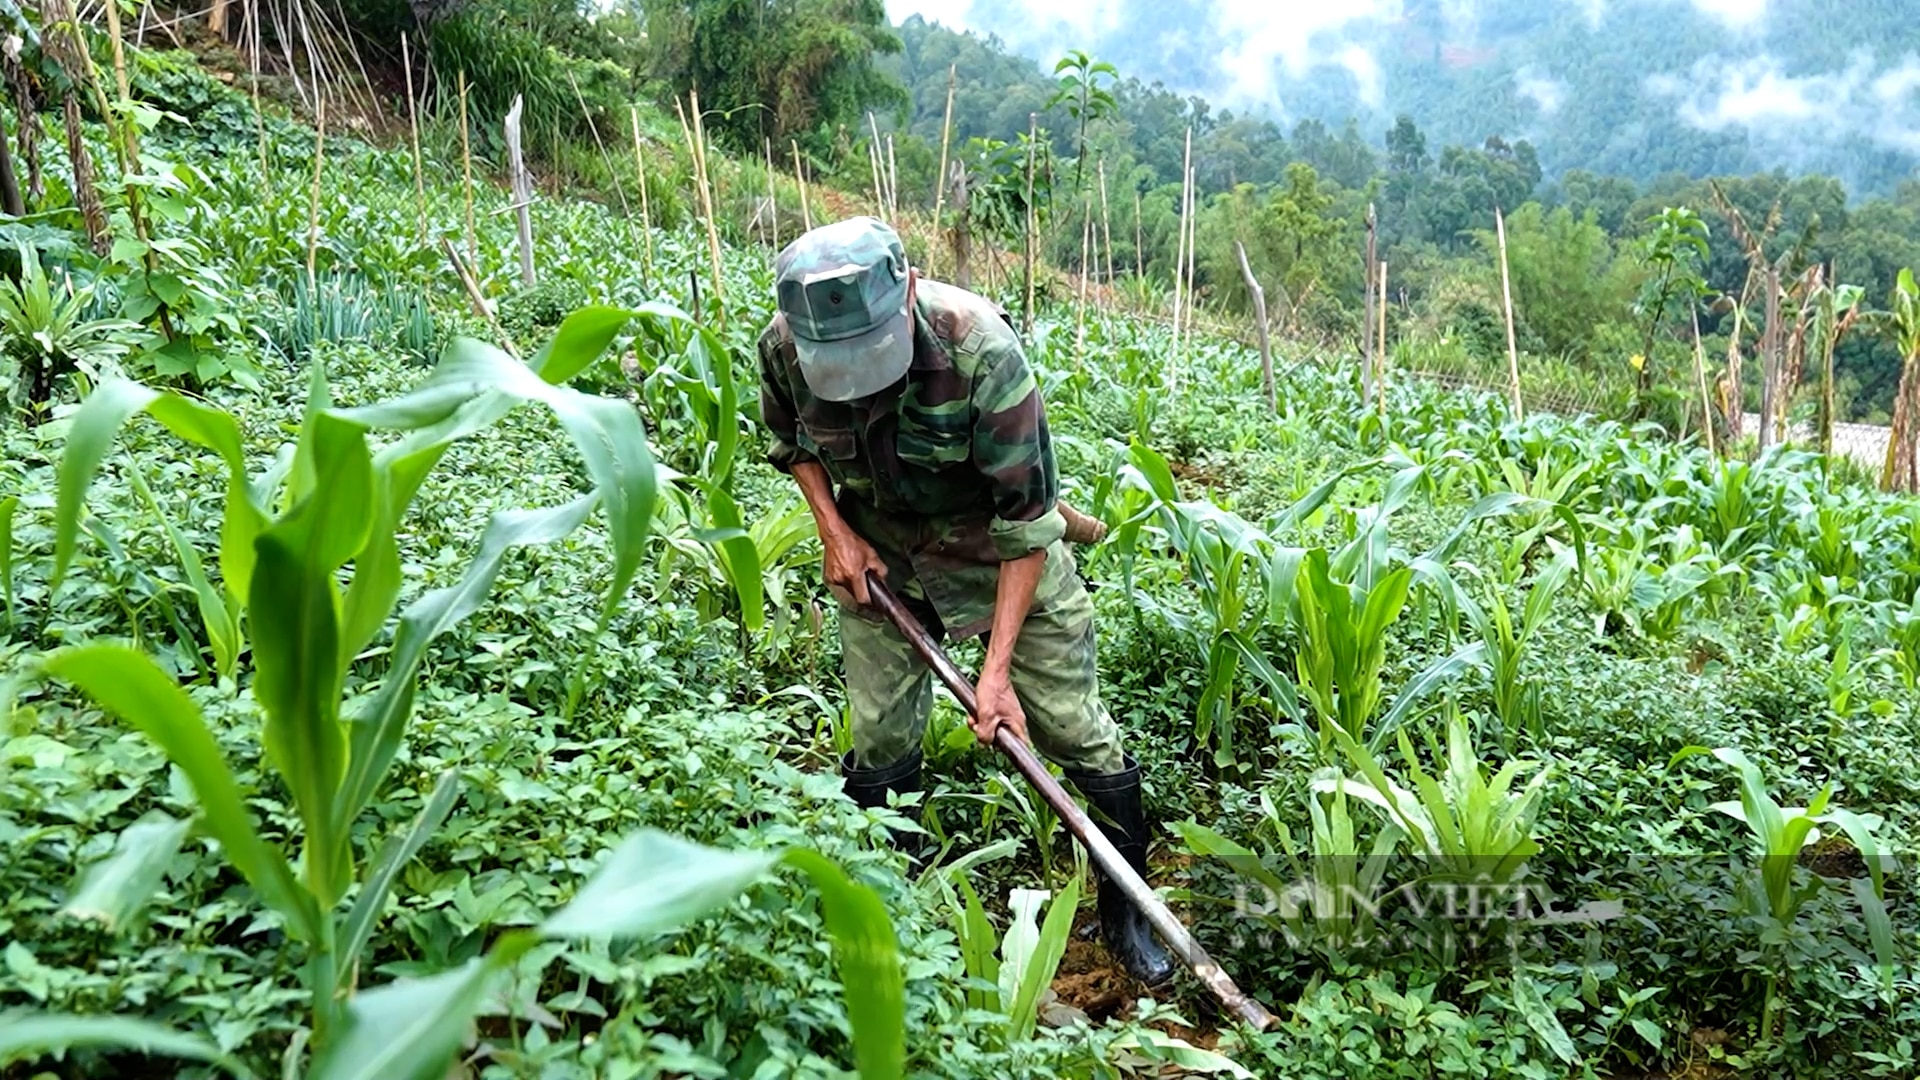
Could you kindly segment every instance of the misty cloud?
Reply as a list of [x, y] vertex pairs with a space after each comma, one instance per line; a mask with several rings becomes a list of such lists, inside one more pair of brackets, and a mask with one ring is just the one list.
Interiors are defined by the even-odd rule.
[[1862, 136], [1891, 148], [1920, 153], [1920, 58], [1910, 53], [1890, 67], [1882, 67], [1863, 52], [1844, 69], [1806, 74], [1788, 74], [1772, 56], [1738, 58], [1717, 54], [1698, 61], [1686, 75], [1658, 75], [1645, 80], [1649, 93], [1675, 102], [1677, 116], [1688, 125], [1707, 131], [1743, 130], [1756, 141], [1772, 145], [1832, 143], [1848, 136]]
[[1514, 75], [1516, 90], [1523, 97], [1533, 102], [1543, 116], [1550, 116], [1557, 112], [1565, 98], [1567, 91], [1567, 84], [1539, 73], [1529, 64], [1517, 70]]

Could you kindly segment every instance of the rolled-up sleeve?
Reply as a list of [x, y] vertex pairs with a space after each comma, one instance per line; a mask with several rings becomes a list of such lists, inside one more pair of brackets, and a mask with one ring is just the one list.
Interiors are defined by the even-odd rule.
[[978, 468], [991, 482], [994, 510], [989, 534], [1002, 561], [1017, 559], [1048, 547], [1065, 536], [1065, 521], [1057, 507], [1059, 488], [1057, 469], [1038, 384], [1016, 340], [1007, 332], [982, 350], [973, 390], [973, 458]]
[[798, 427], [797, 412], [790, 388], [786, 381], [786, 366], [779, 355], [783, 344], [775, 326], [769, 328], [759, 339], [760, 394], [761, 418], [770, 435], [767, 459], [775, 468], [789, 473], [794, 465], [818, 460], [799, 445], [797, 438]]

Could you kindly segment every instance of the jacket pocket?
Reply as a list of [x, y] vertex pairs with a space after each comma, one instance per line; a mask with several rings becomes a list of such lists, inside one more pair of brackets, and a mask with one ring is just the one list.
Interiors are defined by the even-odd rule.
[[970, 432], [943, 430], [902, 423], [896, 438], [896, 452], [901, 460], [924, 469], [938, 471], [964, 462], [971, 456], [972, 442]]
[[797, 440], [800, 446], [816, 456], [844, 462], [857, 456], [858, 445], [855, 433], [850, 429], [820, 429], [807, 427], [803, 424], [797, 430]]

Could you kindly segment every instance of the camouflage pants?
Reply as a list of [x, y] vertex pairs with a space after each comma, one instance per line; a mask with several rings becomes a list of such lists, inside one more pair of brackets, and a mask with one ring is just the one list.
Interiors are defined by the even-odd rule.
[[[1085, 587], [1075, 578], [1060, 598], [1029, 614], [1012, 653], [1010, 678], [1026, 717], [1032, 744], [1043, 755], [1070, 772], [1113, 773], [1125, 768], [1120, 732], [1100, 698], [1097, 678], [1094, 609]], [[877, 614], [842, 605], [840, 629], [850, 705], [856, 766], [863, 769], [884, 768], [919, 750], [933, 700], [931, 673], [896, 629]], [[902, 598], [937, 633], [938, 623], [926, 603]]]

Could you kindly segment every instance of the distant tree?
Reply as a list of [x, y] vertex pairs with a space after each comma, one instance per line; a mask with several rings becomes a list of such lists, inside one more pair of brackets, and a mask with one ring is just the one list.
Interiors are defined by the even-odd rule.
[[1636, 412], [1644, 416], [1655, 369], [1653, 346], [1657, 329], [1677, 299], [1693, 305], [1707, 288], [1698, 271], [1708, 252], [1708, 229], [1697, 213], [1685, 207], [1668, 208], [1649, 221], [1651, 230], [1642, 242], [1641, 259], [1651, 272], [1636, 306], [1645, 323], [1636, 390]]
[[[1078, 126], [1075, 147], [1075, 194], [1084, 190], [1084, 161], [1087, 151], [1087, 129], [1091, 121], [1109, 117], [1118, 112], [1118, 103], [1110, 87], [1118, 78], [1117, 69], [1110, 63], [1095, 60], [1083, 50], [1073, 50], [1056, 63], [1054, 71], [1059, 86], [1047, 106], [1064, 105]], [[1101, 76], [1106, 76], [1107, 83], [1102, 85]]]
[[1393, 127], [1386, 135], [1387, 164], [1390, 171], [1401, 173], [1422, 171], [1429, 163], [1425, 138], [1410, 116], [1401, 113]]
[[757, 151], [765, 137], [780, 145], [792, 137], [818, 153], [830, 153], [834, 131], [843, 126], [858, 130], [868, 109], [905, 109], [910, 102], [905, 90], [875, 67], [874, 56], [899, 51], [901, 42], [888, 26], [883, 0], [642, 0], [655, 75], [678, 96], [697, 88], [703, 109], [711, 110], [708, 128], [737, 149]]

